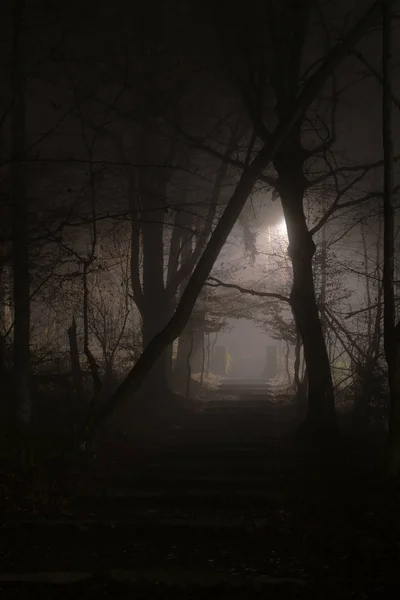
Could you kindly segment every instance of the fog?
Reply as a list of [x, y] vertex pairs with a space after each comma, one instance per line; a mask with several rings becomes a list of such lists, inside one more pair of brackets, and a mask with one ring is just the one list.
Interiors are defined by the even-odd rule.
[[316, 1], [250, 0], [246, 4], [149, 0], [145, 3], [4, 0], [0, 7], [0, 506], [4, 522], [0, 548], [0, 593], [2, 597], [42, 597], [179, 598], [237, 600], [259, 598], [391, 598], [400, 584], [398, 564], [398, 482], [400, 475], [400, 298], [399, 243], [400, 57], [398, 0]]

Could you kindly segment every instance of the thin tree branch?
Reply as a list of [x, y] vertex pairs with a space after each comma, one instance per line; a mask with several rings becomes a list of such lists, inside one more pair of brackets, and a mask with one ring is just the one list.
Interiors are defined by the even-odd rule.
[[213, 276], [209, 276], [206, 285], [213, 287], [221, 287], [233, 289], [237, 290], [241, 293], [263, 298], [267, 298], [276, 299], [286, 303], [290, 305], [291, 303], [290, 298], [278, 293], [258, 291], [249, 288], [245, 288], [241, 286], [236, 284], [228, 283], [224, 282], [217, 278]]

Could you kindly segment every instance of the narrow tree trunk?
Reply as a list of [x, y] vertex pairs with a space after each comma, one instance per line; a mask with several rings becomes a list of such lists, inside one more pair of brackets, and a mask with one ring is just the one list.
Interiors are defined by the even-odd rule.
[[71, 325], [68, 329], [68, 334], [70, 353], [71, 370], [74, 392], [71, 398], [67, 399], [73, 402], [73, 423], [75, 443], [79, 442], [77, 438], [79, 429], [79, 416], [84, 405], [84, 389], [82, 373], [80, 363], [77, 335], [77, 330], [75, 318], [73, 318]]
[[211, 371], [213, 368], [215, 356], [215, 352], [217, 343], [218, 342], [219, 334], [217, 331], [211, 345]]
[[301, 384], [300, 374], [301, 358], [301, 337], [298, 331], [296, 334], [295, 356], [294, 367], [294, 379], [293, 384], [295, 391], [299, 392]]
[[187, 369], [187, 363], [189, 355], [191, 355], [191, 349], [193, 342], [194, 334], [190, 328], [187, 325], [183, 333], [179, 336], [177, 352], [173, 377], [175, 389], [179, 392], [183, 392], [185, 388]]
[[388, 369], [390, 396], [390, 407], [388, 449], [388, 469], [390, 474], [398, 476], [400, 472], [400, 369], [400, 326], [395, 328], [394, 268], [394, 218], [393, 185], [394, 178], [393, 163], [392, 112], [392, 0], [383, 0], [382, 5], [383, 27], [383, 48], [382, 67], [383, 71], [382, 118], [382, 125], [384, 160], [384, 193], [383, 202], [384, 224], [384, 258], [383, 279], [384, 301], [384, 348]]
[[307, 413], [307, 373], [306, 369], [302, 374], [301, 363], [301, 347], [302, 347], [300, 334], [297, 332], [295, 351], [294, 379], [293, 383], [295, 391], [295, 398], [294, 398], [297, 415], [300, 419], [303, 419]]
[[210, 372], [211, 362], [211, 349], [210, 332], [207, 332], [207, 337], [206, 356], [206, 375], [208, 376]]
[[371, 378], [373, 378], [373, 352], [374, 352], [372, 336], [373, 316], [373, 309], [371, 295], [371, 285], [369, 267], [369, 259], [366, 236], [365, 234], [364, 223], [361, 223], [361, 234], [363, 246], [364, 271], [365, 279], [365, 285], [368, 311], [367, 326], [368, 344], [364, 364], [358, 370], [359, 376], [361, 380], [359, 393], [355, 396], [354, 411], [354, 425], [357, 430], [363, 431], [368, 428], [371, 400]]
[[[2, 331], [0, 331], [0, 376], [1, 380], [0, 382], [0, 386], [3, 386], [3, 381], [6, 370], [6, 344], [5, 335], [6, 331], [5, 318], [5, 302], [4, 275], [2, 267], [0, 265], [0, 317], [1, 327]], [[6, 392], [6, 388], [0, 387]], [[0, 259], [1, 261], [1, 254]]]
[[285, 353], [285, 365], [287, 378], [288, 382], [288, 386], [291, 386], [292, 383], [291, 378], [289, 362], [290, 352], [290, 346], [288, 341], [286, 341], [285, 346], [286, 344]]
[[14, 387], [17, 412], [19, 422], [26, 428], [30, 425], [32, 414], [30, 348], [30, 279], [28, 233], [28, 216], [26, 182], [26, 176], [24, 163], [26, 134], [25, 76], [23, 72], [23, 67], [25, 59], [23, 45], [23, 16], [25, 5], [24, 0], [14, 0], [14, 26], [12, 80], [13, 105], [12, 112], [12, 141], [13, 207], [12, 230], [13, 260], [14, 329]]
[[[362, 226], [362, 235], [363, 243], [366, 285], [368, 316], [367, 326], [368, 336], [368, 345], [366, 349], [365, 355], [360, 355], [358, 360], [362, 363], [357, 367], [357, 371], [360, 381], [359, 392], [356, 396], [356, 400], [354, 408], [354, 424], [357, 430], [368, 427], [370, 423], [370, 413], [371, 403], [374, 393], [374, 387], [377, 370], [379, 366], [382, 331], [382, 315], [383, 309], [382, 305], [383, 285], [378, 283], [377, 296], [374, 300], [372, 296], [371, 277], [368, 266], [369, 257], [364, 229]], [[381, 222], [379, 219], [376, 246], [376, 255], [374, 261], [376, 266], [372, 276], [379, 283], [380, 275], [381, 261], [380, 257], [381, 229]]]
[[186, 358], [187, 359], [186, 366], [186, 391], [185, 396], [186, 400], [189, 400], [190, 396], [191, 378], [192, 369], [191, 368], [191, 360], [193, 348], [194, 336], [193, 333], [191, 337], [189, 351]]
[[[320, 292], [318, 304], [322, 330], [325, 339], [327, 344], [326, 335], [326, 331], [325, 314], [324, 309], [326, 301], [327, 272], [327, 245], [326, 224], [322, 225], [321, 237], [320, 280]], [[328, 209], [327, 202], [323, 201], [323, 208], [324, 214]], [[330, 363], [330, 357], [328, 351], [328, 359]]]
[[196, 316], [193, 319], [193, 313], [185, 329], [179, 337], [179, 341], [176, 362], [174, 372], [174, 384], [178, 390], [183, 391], [186, 379], [187, 363], [190, 359], [191, 373], [197, 373], [201, 371], [204, 360], [203, 351], [205, 341], [204, 336], [204, 329], [203, 325], [200, 321], [197, 310], [195, 309]]
[[70, 357], [72, 377], [75, 392], [76, 414], [78, 411], [78, 407], [81, 407], [84, 400], [84, 388], [81, 368], [79, 354], [77, 335], [77, 328], [75, 318], [73, 317], [71, 325], [68, 329], [68, 334], [70, 353]]
[[173, 374], [173, 344], [171, 344], [165, 349], [164, 353], [165, 357], [165, 371], [166, 385], [170, 388], [172, 380]]
[[192, 366], [192, 370], [194, 373], [198, 373], [201, 371], [203, 359], [203, 352], [205, 332], [205, 315], [203, 311], [197, 312], [196, 310], [196, 327], [194, 331], [194, 343], [191, 362]]
[[206, 360], [206, 338], [204, 335], [203, 339], [202, 350], [202, 359], [200, 377], [200, 385], [202, 388], [204, 383], [204, 379]]
[[3, 381], [6, 371], [6, 344], [4, 336], [0, 333], [0, 376], [1, 380], [0, 385], [4, 384], [3, 383]]
[[87, 278], [88, 276], [88, 269], [94, 258], [95, 243], [94, 241], [91, 256], [88, 260], [84, 262], [83, 269], [83, 317], [84, 339], [84, 352], [88, 363], [92, 378], [94, 391], [93, 395], [94, 399], [98, 398], [103, 386], [102, 383], [99, 372], [99, 368], [95, 359], [90, 349], [89, 342], [89, 316], [88, 312], [89, 306], [89, 290]]

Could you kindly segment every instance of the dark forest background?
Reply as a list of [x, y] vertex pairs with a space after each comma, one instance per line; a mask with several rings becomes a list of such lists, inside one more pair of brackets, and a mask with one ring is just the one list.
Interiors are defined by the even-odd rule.
[[148, 2], [129, 7], [125, 2], [40, 2], [17, 0], [2, 3], [0, 20], [1, 66], [0, 133], [0, 321], [1, 419], [5, 432], [16, 431], [26, 443], [39, 435], [84, 443], [116, 414], [122, 419], [124, 432], [129, 434], [139, 405], [148, 418], [180, 406], [191, 410], [224, 373], [214, 363], [217, 334], [231, 329], [235, 318], [246, 318], [283, 345], [286, 361], [280, 381], [312, 432], [336, 431], [338, 415], [348, 414], [356, 431], [377, 428], [389, 433], [389, 471], [397, 473], [400, 466], [400, 420], [397, 323], [399, 293], [398, 184], [400, 82], [398, 2], [336, 1], [251, 1], [246, 3]]

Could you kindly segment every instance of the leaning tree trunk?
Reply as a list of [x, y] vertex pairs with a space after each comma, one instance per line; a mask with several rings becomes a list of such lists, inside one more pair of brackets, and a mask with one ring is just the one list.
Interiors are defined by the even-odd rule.
[[294, 127], [301, 121], [309, 106], [315, 98], [332, 72], [342, 61], [368, 30], [371, 25], [375, 23], [380, 13], [379, 3], [375, 3], [344, 39], [334, 46], [320, 66], [308, 80], [285, 119], [277, 128], [269, 141], [243, 173], [231, 198], [190, 278], [174, 314], [160, 333], [153, 338], [108, 403], [101, 408], [97, 414], [91, 430], [84, 429], [84, 446], [89, 435], [97, 430], [101, 425], [123, 401], [131, 402], [131, 396], [140, 386], [162, 353], [182, 332], [189, 318], [196, 301], [205, 282], [244, 206], [255, 184], [264, 170], [273, 159], [284, 143]]
[[400, 472], [400, 325], [395, 327], [394, 267], [394, 213], [393, 190], [394, 175], [393, 164], [392, 111], [392, 1], [384, 0], [382, 4], [383, 20], [383, 48], [382, 67], [383, 71], [382, 118], [382, 125], [384, 160], [384, 192], [383, 201], [384, 223], [384, 256], [383, 279], [384, 305], [384, 341], [385, 357], [387, 362], [390, 394], [390, 408], [388, 446], [388, 469], [390, 474], [398, 476]]
[[313, 274], [313, 258], [315, 251], [315, 245], [307, 225], [303, 205], [304, 191], [307, 183], [303, 173], [303, 159], [304, 155], [300, 144], [297, 132], [282, 149], [274, 163], [279, 175], [279, 191], [287, 227], [289, 243], [289, 252], [293, 269], [293, 282], [290, 296], [291, 304], [297, 328], [302, 340], [308, 376], [308, 412], [307, 419], [310, 426], [317, 429], [331, 427], [335, 424], [335, 411], [333, 387], [330, 365], [316, 298]]
[[25, 76], [23, 72], [24, 59], [22, 25], [24, 6], [24, 0], [16, 0], [14, 4], [14, 26], [12, 80], [13, 105], [12, 112], [12, 145], [13, 149], [12, 166], [12, 198], [13, 204], [12, 227], [13, 273], [14, 319], [14, 371], [13, 375], [14, 383], [15, 401], [19, 423], [26, 429], [30, 424], [32, 413], [31, 387], [30, 340], [30, 273], [29, 262], [26, 176], [24, 163], [26, 132]]

